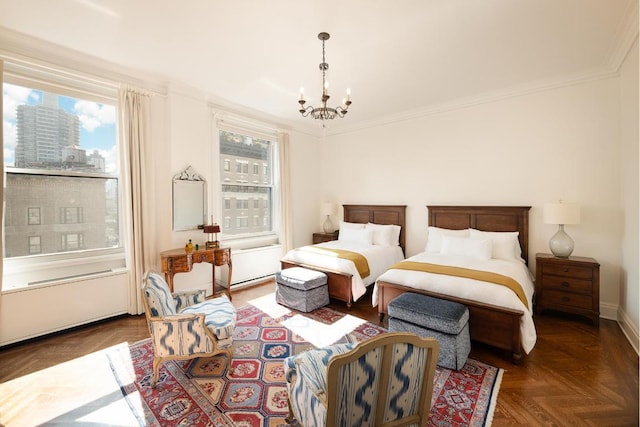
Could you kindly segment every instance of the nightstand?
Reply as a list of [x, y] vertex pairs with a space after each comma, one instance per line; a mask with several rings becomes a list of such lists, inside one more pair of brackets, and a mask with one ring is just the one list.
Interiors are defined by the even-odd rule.
[[338, 231], [336, 231], [332, 233], [313, 233], [313, 237], [312, 242], [314, 244], [326, 242], [336, 240], [338, 239]]
[[599, 264], [595, 259], [586, 257], [577, 257], [561, 258], [548, 254], [538, 253], [536, 257], [536, 281], [535, 285], [536, 297], [535, 312], [540, 313], [546, 309], [576, 314], [588, 317], [597, 328], [599, 324]]

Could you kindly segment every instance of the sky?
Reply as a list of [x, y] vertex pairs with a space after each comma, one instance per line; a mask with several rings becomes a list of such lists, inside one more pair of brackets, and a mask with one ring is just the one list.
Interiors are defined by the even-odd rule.
[[[109, 105], [69, 97], [60, 95], [58, 101], [59, 106], [68, 112], [78, 116], [81, 124], [80, 133], [80, 147], [85, 149], [88, 155], [97, 150], [105, 159], [107, 173], [117, 173], [117, 147], [116, 110], [115, 105]], [[17, 137], [16, 114], [18, 104], [36, 105], [42, 103], [42, 91], [5, 83], [3, 83], [3, 111], [4, 165], [9, 166], [14, 166], [14, 154]]]

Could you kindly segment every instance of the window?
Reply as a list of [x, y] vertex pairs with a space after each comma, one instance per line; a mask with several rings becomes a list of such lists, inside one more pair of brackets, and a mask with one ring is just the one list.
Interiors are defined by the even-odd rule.
[[224, 199], [224, 208], [228, 210], [229, 209], [231, 209], [231, 200], [229, 198], [225, 198], [227, 199]]
[[40, 214], [40, 208], [36, 207], [29, 207], [28, 210], [28, 225], [40, 225], [41, 221]]
[[[41, 79], [23, 80], [19, 75], [5, 75], [3, 84], [4, 124], [5, 213], [3, 227], [5, 268], [3, 290], [27, 285], [37, 274], [38, 281], [57, 279], [62, 269], [55, 263], [62, 263], [87, 270], [69, 273], [79, 274], [104, 271], [104, 261], [111, 266], [124, 266], [124, 251], [121, 243], [119, 166], [117, 158], [116, 95], [115, 89], [109, 88], [94, 94], [79, 83], [77, 92], [71, 85], [61, 93]], [[25, 279], [23, 272], [28, 270], [30, 277]], [[83, 259], [82, 263], [71, 260]]]
[[231, 169], [231, 164], [230, 160], [226, 159], [224, 159], [223, 162], [223, 169], [225, 172], [229, 172]]
[[82, 213], [83, 213], [82, 207], [62, 207], [60, 215], [60, 224], [71, 224], [82, 223], [83, 221]]
[[29, 236], [28, 245], [29, 243], [29, 254], [37, 254], [41, 253], [41, 237], [39, 236]]
[[[264, 136], [258, 137], [247, 132], [219, 130], [219, 145], [221, 164], [222, 200], [235, 199], [234, 208], [228, 209], [225, 201], [225, 213], [229, 215], [229, 221], [224, 221], [222, 232], [227, 236], [248, 237], [274, 233], [273, 224], [274, 213], [271, 208], [275, 192], [274, 178], [271, 174], [274, 169], [274, 158], [275, 142]], [[224, 169], [225, 160], [232, 160], [236, 165], [233, 172]], [[246, 175], [249, 171], [249, 164], [253, 174], [258, 176], [253, 178], [251, 184], [247, 179]], [[250, 199], [253, 200], [251, 213], [252, 221], [247, 217]]]
[[84, 245], [84, 238], [83, 234], [79, 233], [71, 233], [67, 234], [62, 234], [62, 251], [71, 251], [75, 250], [82, 249]]

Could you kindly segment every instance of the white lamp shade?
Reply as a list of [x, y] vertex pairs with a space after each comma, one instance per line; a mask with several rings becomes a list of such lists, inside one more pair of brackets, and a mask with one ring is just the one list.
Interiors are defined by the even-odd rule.
[[334, 214], [335, 210], [335, 204], [330, 202], [323, 202], [321, 206], [323, 216], [324, 215], [330, 215]]
[[580, 206], [575, 203], [548, 203], [544, 205], [543, 218], [544, 223], [551, 224], [580, 224]]

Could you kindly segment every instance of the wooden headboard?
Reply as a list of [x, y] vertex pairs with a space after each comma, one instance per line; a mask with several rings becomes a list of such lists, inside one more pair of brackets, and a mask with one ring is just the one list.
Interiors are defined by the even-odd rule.
[[501, 232], [510, 231], [519, 231], [519, 241], [522, 252], [522, 257], [528, 264], [528, 235], [529, 221], [528, 221], [530, 206], [522, 206], [518, 207], [512, 206], [444, 206], [427, 205], [428, 213], [428, 222], [430, 226], [434, 226], [442, 228], [455, 229], [473, 228], [484, 231], [497, 231]]
[[401, 226], [401, 230], [399, 240], [400, 246], [405, 254], [406, 224], [406, 205], [343, 205], [343, 217], [345, 222], [362, 223], [372, 223], [385, 225], [392, 224]]

